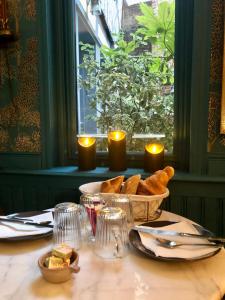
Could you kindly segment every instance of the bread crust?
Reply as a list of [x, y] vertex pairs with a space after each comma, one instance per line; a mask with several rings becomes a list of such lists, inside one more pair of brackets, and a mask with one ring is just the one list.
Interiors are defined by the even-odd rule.
[[170, 166], [166, 166], [163, 170], [158, 170], [152, 175], [148, 177], [143, 181], [140, 174], [136, 174], [128, 178], [125, 182], [123, 186], [122, 185], [124, 179], [123, 175], [112, 178], [102, 182], [100, 192], [103, 193], [118, 193], [136, 195], [134, 194], [141, 195], [158, 195], [162, 194], [166, 192], [166, 188], [169, 181], [174, 175], [174, 168]]
[[166, 189], [166, 186], [161, 183], [159, 179], [159, 174], [153, 174], [153, 175], [145, 179], [145, 183], [147, 184], [148, 188], [151, 192], [154, 195], [158, 194], [162, 194], [165, 193]]
[[124, 176], [122, 175], [102, 182], [101, 187], [101, 192], [104, 193], [120, 193], [122, 184], [124, 179]]
[[137, 191], [138, 186], [141, 178], [141, 175], [139, 174], [135, 175], [134, 175], [128, 178], [125, 182], [122, 188], [122, 189], [121, 193], [126, 194], [131, 194], [135, 195]]
[[169, 166], [167, 166], [162, 170], [166, 172], [169, 178], [169, 180], [173, 177], [175, 172], [173, 167]]
[[152, 191], [151, 190], [148, 186], [144, 180], [140, 180], [137, 190], [137, 195], [153, 195]]
[[163, 170], [159, 170], [155, 172], [154, 175], [156, 175], [158, 180], [162, 185], [167, 186], [169, 179], [169, 177], [167, 173]]

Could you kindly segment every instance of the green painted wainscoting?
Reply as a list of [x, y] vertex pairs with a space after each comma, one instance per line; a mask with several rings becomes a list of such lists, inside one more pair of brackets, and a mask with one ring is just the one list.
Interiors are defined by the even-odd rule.
[[[97, 168], [96, 170], [87, 172], [79, 172], [76, 167], [64, 167], [45, 170], [32, 171], [10, 170], [0, 171], [0, 207], [5, 214], [11, 213], [17, 211], [42, 209], [52, 207], [57, 203], [68, 201], [79, 202], [80, 193], [78, 188], [81, 184], [93, 181], [97, 181], [120, 175], [115, 172], [109, 172], [107, 168]], [[169, 198], [164, 201], [162, 207], [167, 210], [187, 217], [205, 226], [216, 234], [225, 235], [225, 177], [216, 177], [196, 176], [177, 172], [174, 178], [169, 184], [170, 194]], [[123, 173], [128, 177], [135, 173], [142, 173], [143, 178], [148, 175], [137, 169], [130, 169]]]

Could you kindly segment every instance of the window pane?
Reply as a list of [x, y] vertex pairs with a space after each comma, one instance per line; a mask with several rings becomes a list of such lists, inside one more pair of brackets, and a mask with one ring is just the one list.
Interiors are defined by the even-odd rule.
[[94, 0], [86, 9], [87, 13], [86, 18], [82, 18], [82, 10], [79, 10], [78, 26], [77, 35], [79, 48], [78, 59], [79, 66], [78, 93], [78, 106], [79, 134], [96, 134], [101, 137], [98, 140], [98, 150], [106, 150], [107, 142], [105, 136], [110, 129], [119, 129], [127, 132], [127, 151], [143, 151], [145, 143], [157, 140], [165, 144], [166, 149], [172, 153], [173, 147], [174, 107], [174, 50], [175, 0], [153, 1], [129, 0], [125, 1], [119, 0], [112, 1], [108, 0], [102, 1]]

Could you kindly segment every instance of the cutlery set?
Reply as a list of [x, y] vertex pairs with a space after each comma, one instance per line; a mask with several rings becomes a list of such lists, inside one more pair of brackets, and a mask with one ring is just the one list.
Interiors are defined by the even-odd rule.
[[[156, 239], [158, 243], [162, 246], [169, 248], [173, 248], [184, 245], [194, 245], [199, 246], [201, 245], [217, 247], [224, 247], [225, 243], [225, 238], [219, 237], [215, 237], [211, 235], [206, 233], [204, 234], [195, 234], [183, 232], [179, 232], [166, 230], [150, 228], [151, 227], [144, 226], [138, 225], [140, 226], [136, 226], [132, 227], [132, 231], [133, 230], [154, 235], [159, 235], [164, 237], [166, 238], [158, 238]], [[190, 238], [196, 238], [206, 240], [211, 243], [198, 243], [200, 242], [194, 243], [181, 243], [171, 240], [172, 237], [182, 237], [187, 238], [187, 242], [189, 237]]]
[[[156, 238], [157, 243], [161, 246], [172, 249], [183, 245], [201, 246], [218, 247], [224, 247], [225, 243], [225, 238], [219, 237], [215, 237], [206, 232], [207, 233], [201, 234], [196, 234], [183, 232], [179, 232], [152, 228], [145, 226], [140, 225], [132, 227], [132, 231], [133, 230], [154, 235], [159, 235], [164, 237], [166, 238]], [[30, 225], [34, 226], [43, 227], [53, 228], [53, 226], [50, 221], [35, 222], [29, 219], [16, 217], [17, 216], [12, 217], [0, 218], [0, 222], [18, 223], [26, 225]], [[172, 237], [176, 237], [195, 238], [206, 240], [211, 243], [199, 243], [201, 242], [193, 243], [188, 243], [182, 242], [182, 243], [171, 240]]]
[[170, 240], [160, 238], [156, 238], [156, 240], [160, 246], [161, 246], [172, 249], [177, 247], [185, 245], [186, 246], [190, 245], [193, 246], [201, 246], [214, 247], [218, 247], [223, 246], [223, 243], [193, 243], [182, 243]]
[[53, 226], [51, 223], [50, 225], [51, 221], [34, 222], [32, 220], [28, 219], [21, 218], [17, 217], [7, 217], [5, 218], [0, 218], [0, 222], [14, 223], [18, 223], [26, 225], [30, 225], [34, 226], [43, 227], [53, 228]]

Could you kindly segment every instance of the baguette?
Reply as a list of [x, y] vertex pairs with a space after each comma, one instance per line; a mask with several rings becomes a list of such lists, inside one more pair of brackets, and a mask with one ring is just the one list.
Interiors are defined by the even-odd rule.
[[137, 194], [142, 195], [155, 195], [162, 194], [166, 192], [166, 187], [159, 182], [156, 175], [153, 175], [144, 180], [145, 181], [141, 180], [140, 182], [137, 190]]
[[[167, 186], [169, 179], [170, 179], [167, 173], [163, 170], [159, 170], [155, 172], [154, 175], [156, 175], [159, 182], [161, 184], [165, 186]], [[151, 178], [150, 176], [149, 178]]]
[[141, 175], [137, 174], [130, 177], [126, 180], [123, 186], [122, 185], [125, 176], [122, 175], [102, 182], [100, 192], [103, 193], [118, 193], [136, 195], [134, 194], [141, 195], [158, 195], [162, 194], [166, 192], [166, 188], [170, 179], [174, 176], [174, 168], [170, 166], [166, 166], [163, 170], [158, 170], [152, 175], [148, 177], [144, 180], [141, 180]]
[[121, 188], [124, 178], [125, 177], [121, 175], [116, 177], [102, 182], [101, 186], [101, 190], [99, 190], [103, 193], [120, 193]]
[[169, 180], [173, 177], [175, 172], [173, 167], [169, 166], [167, 166], [162, 170], [166, 172], [169, 178]]
[[138, 175], [134, 175], [128, 178], [125, 182], [122, 188], [122, 189], [121, 193], [126, 194], [131, 194], [135, 195], [137, 191], [138, 186], [141, 178], [141, 176], [139, 173]]

